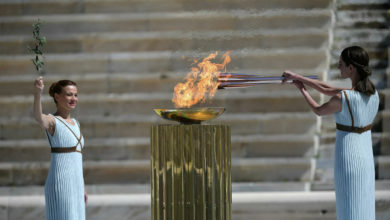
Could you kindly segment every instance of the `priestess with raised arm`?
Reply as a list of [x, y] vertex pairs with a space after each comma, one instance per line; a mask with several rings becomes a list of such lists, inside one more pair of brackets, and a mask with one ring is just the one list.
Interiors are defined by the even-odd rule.
[[51, 148], [51, 156], [50, 169], [45, 184], [45, 198], [46, 220], [85, 220], [85, 206], [88, 197], [84, 189], [84, 184], [82, 160], [82, 153], [84, 145], [84, 139], [81, 133], [78, 121], [70, 117], [71, 111], [75, 109], [78, 101], [78, 95], [77, 86], [75, 82], [68, 80], [61, 80], [51, 85], [49, 92], [53, 98], [57, 108], [54, 114], [42, 114], [41, 96], [44, 86], [42, 77], [38, 77], [35, 81], [34, 100], [34, 115], [35, 119], [46, 134]]
[[[375, 220], [375, 173], [371, 135], [371, 129], [373, 121], [378, 111], [379, 101], [379, 97], [374, 85], [369, 78], [371, 71], [369, 67], [369, 57], [366, 51], [362, 48], [358, 46], [353, 46], [344, 49], [340, 55], [338, 67], [342, 78], [349, 78], [352, 84], [351, 88], [346, 89], [334, 87], [320, 81], [307, 78], [289, 71], [283, 72], [284, 81], [293, 80], [293, 82], [302, 94], [315, 114], [320, 115], [334, 114], [337, 129], [336, 136], [335, 156], [334, 165], [334, 183], [336, 195], [337, 215], [337, 220]], [[321, 105], [316, 102], [310, 95], [304, 86], [309, 86], [326, 95], [332, 96], [329, 101]]]

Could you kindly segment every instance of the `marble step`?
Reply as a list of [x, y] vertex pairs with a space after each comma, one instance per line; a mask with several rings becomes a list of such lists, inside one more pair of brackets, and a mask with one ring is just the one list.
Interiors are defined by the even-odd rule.
[[[131, 13], [86, 14], [52, 15], [43, 15], [38, 17], [46, 23], [41, 28], [41, 34], [50, 40], [49, 36], [54, 34], [59, 35], [74, 33], [107, 32], [152, 31], [171, 31], [175, 30], [186, 31], [207, 31], [211, 30], [215, 31], [225, 30], [244, 31], [251, 30], [288, 29], [292, 30], [306, 28], [330, 28], [332, 14], [330, 9], [300, 10], [290, 9], [292, 10], [276, 10], [258, 11], [236, 10], [216, 11], [210, 10], [189, 12], [179, 11], [181, 12]], [[37, 20], [37, 16], [5, 16], [0, 18], [0, 32], [4, 35], [31, 35], [32, 29], [31, 24]]]
[[[297, 192], [301, 192], [308, 191], [310, 183], [308, 182], [232, 182], [232, 193], [249, 192], [290, 192], [292, 191]], [[123, 194], [146, 194], [150, 193], [151, 189], [150, 183], [142, 184], [123, 183], [125, 184], [90, 184], [84, 185], [88, 195], [99, 195], [110, 194], [114, 195]], [[30, 185], [26, 186], [0, 186], [0, 196], [23, 196], [44, 195], [44, 186], [36, 185]]]
[[339, 2], [337, 6], [337, 9], [340, 10], [350, 10], [369, 9], [381, 9], [385, 8], [389, 6], [389, 4], [388, 0], [372, 0], [368, 1], [364, 0], [346, 0], [348, 1]]
[[[48, 74], [44, 75], [44, 89], [43, 94], [47, 94], [51, 84], [62, 79], [69, 79], [75, 81], [80, 95], [106, 93], [113, 93], [117, 94], [130, 93], [149, 93], [153, 87], [153, 92], [173, 93], [173, 89], [179, 82], [184, 82], [187, 72], [183, 72], [151, 73], [146, 74], [142, 73], [133, 73], [129, 72], [123, 73], [99, 73], [77, 74]], [[25, 74], [27, 75], [5, 76], [0, 76], [0, 97], [8, 97], [18, 95], [31, 95], [34, 91], [33, 83], [37, 76], [36, 74]], [[218, 90], [217, 94], [222, 93], [238, 93], [290, 91], [296, 92], [296, 86], [287, 84], [282, 86], [275, 84], [264, 84], [262, 85], [244, 88], [224, 90]], [[249, 70], [241, 69], [240, 72], [254, 75], [256, 74], [264, 76], [276, 76], [280, 77], [285, 69], [277, 68], [279, 69], [265, 70], [258, 69], [254, 70]], [[315, 69], [296, 69], [295, 71], [307, 75], [316, 75], [321, 79], [324, 71], [319, 71]]]
[[[313, 183], [307, 182], [232, 182], [232, 193], [241, 193], [250, 192], [254, 193], [261, 192], [305, 192], [334, 191], [334, 187], [323, 189], [324, 183], [314, 181]], [[125, 184], [86, 184], [85, 187], [88, 195], [99, 195], [110, 194], [114, 195], [123, 194], [149, 194], [151, 190], [151, 183], [141, 184], [123, 183]], [[44, 186], [36, 185], [28, 185], [26, 186], [0, 186], [0, 196], [31, 196], [44, 195]], [[384, 191], [389, 190], [390, 180], [375, 180], [375, 189], [378, 191]], [[333, 185], [333, 182], [329, 182], [328, 185]]]
[[386, 7], [381, 9], [370, 9], [352, 10], [348, 10], [342, 11], [344, 10], [337, 11], [336, 16], [336, 27], [348, 29], [353, 28], [362, 28], [385, 29], [389, 29], [389, 24], [387, 19], [388, 13]]
[[[232, 159], [232, 182], [244, 182], [301, 181], [307, 182], [311, 180], [313, 159], [305, 158], [252, 158], [238, 159]], [[128, 160], [124, 161], [83, 161], [84, 179], [86, 184], [107, 184], [130, 183], [148, 183], [150, 180], [150, 160]], [[49, 162], [15, 162], [11, 163], [0, 163], [0, 170], [2, 174], [0, 181], [0, 185], [43, 185], [46, 179], [49, 167]]]
[[386, 110], [381, 111], [382, 125], [383, 132], [387, 133], [390, 132], [390, 110], [387, 108], [384, 109]]
[[336, 48], [344, 48], [350, 45], [358, 45], [366, 49], [375, 49], [386, 50], [390, 44], [388, 38], [390, 33], [390, 29], [372, 29], [368, 28], [362, 29], [352, 29], [336, 28], [334, 31], [334, 35], [335, 41], [333, 47]]
[[[308, 135], [236, 135], [231, 137], [231, 158], [279, 157], [300, 157], [309, 158], [314, 156], [316, 138]], [[146, 159], [150, 158], [150, 137], [134, 137], [132, 138], [96, 138], [86, 139], [85, 143], [84, 160], [91, 161], [118, 160], [129, 160]], [[0, 141], [0, 162], [5, 162], [50, 161], [50, 147], [48, 141], [44, 139], [28, 139], [26, 140], [20, 140]]]
[[[139, 73], [172, 72], [177, 72], [181, 71], [186, 72], [190, 70], [193, 59], [202, 59], [208, 56], [209, 53], [193, 51], [165, 51], [161, 52], [95, 53], [67, 54], [45, 54], [45, 69], [47, 73], [54, 74], [72, 74], [97, 73], [101, 72], [112, 73], [121, 73], [130, 71]], [[245, 49], [230, 52], [231, 62], [227, 65], [228, 72], [240, 71], [240, 69], [276, 69], [280, 68], [289, 69], [317, 69], [319, 73], [327, 68], [328, 53], [326, 49], [296, 49], [274, 50], [273, 51], [257, 49], [250, 50]], [[2, 55], [0, 58], [0, 76], [34, 74], [36, 71], [31, 61], [32, 55], [16, 55], [10, 56]], [[220, 62], [218, 57], [214, 62]]]
[[[244, 113], [234, 114], [226, 112], [217, 119], [208, 122], [203, 124], [227, 124], [231, 126], [231, 135], [256, 135], [287, 134], [313, 134], [316, 130], [317, 117], [311, 112], [289, 113]], [[150, 110], [150, 115], [146, 112], [142, 115], [137, 114], [126, 116], [111, 116], [107, 117], [93, 116], [86, 116], [79, 119], [83, 134], [86, 139], [91, 138], [131, 137], [149, 137], [151, 125], [156, 124], [165, 124], [170, 122], [160, 118]], [[38, 139], [46, 138], [44, 133], [32, 117], [24, 117], [22, 118], [8, 119], [0, 118], [0, 140], [11, 140]]]
[[[44, 47], [44, 53], [84, 53], [107, 52], [126, 52], [149, 51], [174, 51], [181, 50], [214, 51], [221, 51], [242, 49], [246, 48], [251, 49], [257, 48], [273, 50], [276, 49], [301, 48], [327, 48], [329, 44], [329, 34], [327, 29], [304, 29], [302, 30], [264, 30], [251, 30], [243, 32], [229, 31], [213, 31], [213, 30], [201, 32], [189, 31], [185, 32], [181, 31], [171, 31], [159, 32], [155, 31], [147, 32], [123, 32], [68, 34], [57, 36], [48, 37], [48, 42]], [[0, 54], [8, 55], [15, 54], [26, 54], [28, 46], [33, 47], [32, 37], [28, 36], [16, 36], [0, 36]]]
[[[387, 75], [386, 79], [388, 80], [384, 80], [387, 82], [387, 85], [390, 85], [390, 77], [387, 76], [390, 76], [390, 66], [387, 66], [386, 71], [386, 77]], [[388, 47], [388, 56], [389, 54], [388, 59], [388, 63], [390, 63], [390, 47]]]
[[389, 54], [388, 58], [389, 64], [390, 62], [390, 47], [386, 48], [388, 49], [388, 54]]
[[389, 88], [385, 88], [387, 89], [380, 90], [380, 94], [383, 100], [383, 102], [382, 100], [384, 107], [383, 105], [385, 111], [386, 110], [390, 110], [390, 90]]
[[[173, 97], [173, 93], [158, 93], [158, 91], [154, 91], [149, 93], [117, 94], [109, 94], [99, 93], [87, 95], [79, 94], [79, 100], [77, 108], [73, 111], [77, 117], [81, 117], [93, 115], [98, 116], [131, 115], [149, 113], [153, 113], [153, 109], [158, 108], [172, 108], [174, 105], [171, 100]], [[207, 100], [205, 104], [199, 104], [195, 106], [220, 107], [225, 107], [228, 113], [251, 113], [294, 112], [308, 112], [310, 109], [302, 95], [295, 91], [289, 91], [262, 93], [257, 92], [243, 93], [239, 93], [226, 89], [217, 92], [213, 98]], [[29, 115], [33, 112], [33, 95], [26, 96], [0, 97], [0, 104], [2, 107], [0, 111], [1, 117], [17, 118]], [[45, 112], [55, 112], [56, 108], [52, 97], [45, 95], [42, 98], [42, 105]], [[319, 93], [313, 91], [312, 95], [315, 100], [319, 101], [320, 97]]]
[[378, 170], [378, 179], [390, 179], [390, 156], [388, 155], [384, 155], [386, 156], [378, 156], [375, 158], [376, 164], [376, 166]]
[[[322, 192], [242, 192], [232, 193], [232, 219], [239, 220], [262, 220], [266, 219], [279, 220], [327, 220], [336, 219], [336, 208], [334, 191], [326, 191]], [[117, 195], [113, 194], [93, 195], [89, 195], [89, 202], [86, 208], [87, 219], [102, 220], [121, 220], [125, 219], [140, 220], [149, 220], [151, 214], [150, 203], [151, 195], [146, 193], [144, 194], [127, 194]], [[45, 204], [44, 197], [40, 195], [25, 196], [0, 196], [0, 203], [1, 210], [0, 217], [6, 220], [17, 219], [32, 220], [45, 218]], [[375, 196], [376, 202], [376, 220], [388, 220], [390, 215], [390, 190], [384, 190], [382, 191], [377, 191]]]
[[31, 15], [54, 14], [69, 14], [92, 13], [108, 13], [119, 12], [124, 13], [134, 12], [138, 13], [147, 12], [174, 12], [181, 11], [204, 10], [217, 9], [222, 10], [235, 9], [258, 10], [281, 9], [303, 9], [324, 8], [328, 8], [334, 3], [330, 0], [318, 0], [314, 1], [306, 0], [296, 0], [293, 2], [286, 0], [273, 1], [271, 0], [245, 0], [238, 1], [230, 0], [226, 1], [188, 0], [151, 0], [147, 1], [133, 0], [112, 0], [108, 1], [102, 0], [71, 0], [64, 1], [42, 0], [37, 1], [9, 0], [2, 0], [0, 3], [0, 15]]

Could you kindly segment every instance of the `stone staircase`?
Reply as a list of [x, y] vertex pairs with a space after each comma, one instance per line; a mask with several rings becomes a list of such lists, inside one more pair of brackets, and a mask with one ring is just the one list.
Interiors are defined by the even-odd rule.
[[[191, 60], [201, 58], [215, 51], [224, 52], [230, 49], [232, 61], [228, 66], [228, 71], [279, 76], [286, 69], [318, 76], [324, 80], [331, 61], [330, 53], [334, 0], [278, 0], [246, 0], [242, 1], [226, 0], [130, 0], [62, 0], [16, 1], [0, 0], [0, 124], [0, 199], [0, 219], [42, 219], [44, 215], [42, 201], [43, 185], [49, 168], [49, 147], [43, 133], [32, 117], [33, 89], [32, 82], [37, 76], [26, 49], [31, 42], [32, 23], [39, 18], [43, 20], [42, 34], [47, 37], [49, 43], [45, 47], [46, 68], [43, 104], [44, 112], [53, 112], [55, 107], [47, 91], [52, 81], [67, 78], [77, 81], [79, 89], [79, 105], [73, 116], [79, 119], [86, 141], [86, 150], [84, 154], [84, 176], [91, 203], [87, 208], [87, 215], [89, 219], [149, 219], [149, 207], [144, 200], [150, 191], [149, 132], [152, 124], [171, 123], [158, 118], [153, 112], [153, 108], [170, 108], [173, 89], [176, 83], [181, 82], [190, 69]], [[311, 190], [318, 158], [320, 120], [311, 112], [300, 95], [293, 86], [265, 85], [254, 88], [219, 90], [212, 102], [204, 106], [226, 106], [226, 112], [218, 119], [208, 123], [222, 123], [231, 125], [232, 139], [232, 175], [234, 198], [240, 193], [257, 192], [255, 198], [261, 198], [264, 191], [277, 191], [279, 198], [290, 198], [282, 191], [297, 191], [296, 199]], [[239, 199], [233, 200], [237, 208], [233, 212], [233, 219], [259, 218], [286, 219], [334, 219], [334, 200], [326, 200], [323, 206], [310, 206], [312, 199], [305, 200], [295, 214], [284, 204], [282, 209], [262, 216], [255, 214], [260, 210], [243, 208], [249, 202], [246, 196], [246, 203]], [[37, 205], [25, 205], [14, 202], [19, 196]], [[390, 209], [386, 200], [384, 214]], [[313, 93], [317, 100], [321, 99], [319, 94]], [[253, 202], [259, 206], [267, 202]], [[139, 198], [142, 204], [136, 205]]]

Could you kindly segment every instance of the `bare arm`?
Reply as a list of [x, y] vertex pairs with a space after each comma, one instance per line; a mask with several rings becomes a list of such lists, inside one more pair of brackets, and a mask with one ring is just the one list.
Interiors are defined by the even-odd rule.
[[346, 88], [340, 88], [331, 86], [328, 84], [321, 81], [308, 78], [294, 73], [290, 71], [285, 71], [283, 74], [284, 78], [285, 76], [284, 82], [288, 80], [296, 80], [300, 81], [306, 85], [324, 94], [329, 96], [333, 96], [337, 95], [340, 91], [344, 90]]
[[327, 102], [321, 105], [318, 104], [309, 94], [301, 81], [293, 81], [293, 82], [301, 92], [308, 104], [316, 115], [320, 115], [318, 116], [332, 114], [338, 112], [342, 110], [342, 107], [341, 94], [339, 93], [335, 95]]
[[52, 135], [54, 134], [55, 124], [54, 119], [48, 115], [42, 113], [41, 95], [44, 87], [43, 81], [43, 77], [39, 77], [35, 80], [34, 85], [34, 117], [42, 129], [48, 130]]

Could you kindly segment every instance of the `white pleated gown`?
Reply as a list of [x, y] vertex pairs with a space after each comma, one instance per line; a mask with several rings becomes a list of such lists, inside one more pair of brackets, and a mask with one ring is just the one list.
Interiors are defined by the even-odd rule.
[[[51, 153], [51, 158], [50, 169], [45, 184], [46, 220], [85, 220], [84, 184], [82, 161], [82, 154], [78, 152], [72, 152], [68, 153]], [[48, 137], [52, 147], [71, 147], [77, 145], [77, 140], [68, 128], [54, 116], [56, 123], [55, 132], [53, 136], [48, 133]], [[80, 138], [80, 130], [75, 119], [73, 119], [74, 125], [67, 123], [67, 124], [75, 133]], [[84, 147], [84, 140], [82, 137], [81, 146], [78, 144], [77, 149], [80, 150], [83, 145]]]
[[[360, 134], [356, 133], [337, 130], [336, 139], [334, 169], [334, 180], [336, 196], [337, 214], [337, 220], [375, 220], [375, 171], [372, 147], [372, 139], [370, 130]], [[356, 91], [350, 90], [346, 90], [350, 105], [355, 127], [363, 127], [372, 123], [378, 111], [379, 101], [378, 93], [368, 96]], [[352, 126], [352, 120], [344, 93], [342, 91], [342, 111], [335, 114], [336, 123], [348, 126]]]

